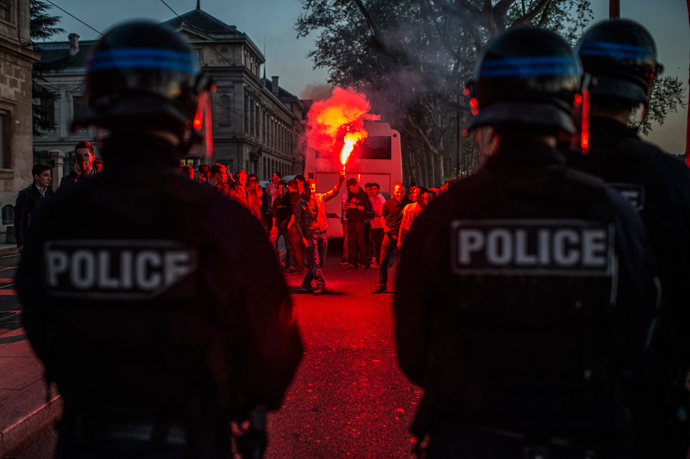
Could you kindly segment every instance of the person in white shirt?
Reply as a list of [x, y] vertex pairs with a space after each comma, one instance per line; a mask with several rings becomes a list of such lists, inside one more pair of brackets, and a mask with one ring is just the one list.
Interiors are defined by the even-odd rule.
[[371, 183], [371, 192], [370, 201], [374, 214], [374, 218], [371, 219], [371, 236], [373, 249], [372, 256], [372, 267], [377, 267], [380, 263], [381, 246], [384, 234], [380, 219], [383, 205], [385, 202], [385, 198], [379, 193], [380, 189], [380, 185], [377, 183]]

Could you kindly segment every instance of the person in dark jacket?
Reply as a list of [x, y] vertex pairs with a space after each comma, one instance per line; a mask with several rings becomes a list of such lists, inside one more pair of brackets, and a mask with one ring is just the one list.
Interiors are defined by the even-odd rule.
[[57, 456], [61, 458], [229, 458], [236, 450], [244, 457], [261, 457], [266, 440], [266, 410], [278, 410], [303, 352], [288, 290], [270, 244], [259, 222], [242, 206], [218, 193], [215, 188], [186, 179], [177, 172], [180, 159], [203, 134], [192, 130], [197, 106], [210, 100], [211, 80], [199, 72], [193, 51], [184, 38], [164, 26], [142, 21], [124, 23], [105, 33], [92, 48], [85, 81], [86, 108], [75, 122], [82, 127], [94, 125], [111, 131], [101, 151], [108, 166], [103, 173], [54, 198], [43, 207], [23, 254], [16, 280], [28, 338], [46, 370], [47, 381], [55, 381], [64, 401]]
[[641, 140], [636, 129], [627, 125], [634, 108], [643, 107], [638, 111], [646, 112], [654, 80], [663, 70], [657, 59], [656, 48], [652, 35], [641, 25], [631, 20], [611, 20], [598, 23], [586, 31], [576, 48], [585, 70], [597, 81], [590, 91], [590, 111], [588, 151], [571, 153], [568, 161], [574, 167], [602, 178], [620, 191], [637, 208], [644, 223], [654, 253], [661, 285], [662, 296], [655, 335], [650, 343], [655, 387], [649, 396], [654, 398], [657, 407], [640, 437], [647, 439], [638, 457], [686, 458], [690, 444], [690, 407], [687, 383], [690, 366], [690, 236], [690, 169], [658, 148]]
[[368, 269], [369, 265], [367, 260], [368, 254], [364, 230], [364, 224], [367, 212], [371, 210], [371, 205], [366, 191], [359, 186], [355, 178], [350, 178], [346, 183], [348, 190], [347, 199], [343, 204], [343, 208], [346, 212], [348, 224], [349, 264], [343, 269]]
[[381, 247], [379, 266], [379, 278], [377, 287], [371, 292], [374, 294], [382, 293], [387, 290], [388, 276], [388, 265], [393, 254], [397, 249], [397, 243], [399, 232], [403, 217], [403, 209], [412, 202], [405, 195], [405, 187], [401, 182], [394, 184], [393, 197], [385, 202], [382, 207], [380, 220], [384, 235]]
[[345, 175], [342, 171], [337, 181], [332, 189], [324, 193], [316, 193], [316, 181], [310, 180], [305, 181], [305, 193], [295, 205], [293, 225], [296, 226], [303, 247], [308, 248], [309, 257], [312, 264], [311, 268], [305, 273], [301, 286], [315, 295], [324, 295], [326, 285], [322, 270], [326, 257], [328, 245], [327, 235], [328, 223], [325, 210], [325, 203], [338, 195], [338, 194]]
[[200, 164], [197, 168], [198, 172], [197, 177], [197, 181], [201, 182], [205, 182], [211, 177], [211, 173], [210, 166], [207, 164]]
[[290, 218], [287, 223], [286, 227], [288, 231], [288, 240], [293, 258], [294, 258], [294, 272], [289, 274], [301, 276], [304, 274], [305, 258], [305, 249], [302, 244], [302, 237], [297, 227], [294, 223], [294, 216], [295, 208], [301, 197], [299, 190], [299, 184], [296, 178], [288, 181], [288, 186], [290, 205]]
[[33, 182], [30, 186], [19, 192], [15, 204], [15, 235], [19, 253], [22, 253], [23, 249], [32, 221], [35, 217], [36, 212], [46, 198], [50, 198], [54, 193], [50, 186], [52, 179], [50, 166], [43, 164], [37, 164], [32, 167]]
[[622, 196], [595, 177], [568, 168], [558, 143], [575, 134], [573, 100], [580, 91], [583, 72], [576, 54], [562, 37], [545, 29], [516, 28], [497, 36], [481, 51], [469, 90], [475, 114], [470, 127], [491, 126], [500, 138], [499, 148], [481, 171], [452, 185], [419, 214], [401, 250], [394, 305], [398, 361], [408, 377], [426, 391], [412, 429], [420, 440], [429, 437], [426, 458], [630, 458], [635, 421], [642, 413], [638, 405], [645, 391], [641, 357], [652, 318], [657, 293], [645, 230], [635, 210]]
[[231, 188], [228, 183], [228, 178], [227, 169], [225, 165], [219, 164], [214, 164], [210, 169], [210, 176], [206, 183], [214, 187], [224, 196], [229, 197]]
[[74, 168], [70, 173], [62, 178], [58, 190], [61, 193], [78, 183], [97, 175], [96, 171], [93, 167], [93, 162], [95, 158], [94, 148], [90, 142], [82, 140], [75, 147], [75, 156], [76, 160]]
[[[284, 269], [287, 273], [292, 273], [296, 270], [290, 267], [295, 265], [292, 253], [292, 248], [289, 239], [289, 231], [287, 226], [291, 219], [292, 215], [292, 206], [287, 184], [285, 181], [281, 180], [277, 182], [277, 191], [278, 193], [271, 206], [272, 212], [271, 230], [270, 231], [272, 238], [276, 238], [274, 244], [278, 253], [278, 241], [281, 236], [286, 249]], [[264, 194], [268, 195], [268, 191]]]

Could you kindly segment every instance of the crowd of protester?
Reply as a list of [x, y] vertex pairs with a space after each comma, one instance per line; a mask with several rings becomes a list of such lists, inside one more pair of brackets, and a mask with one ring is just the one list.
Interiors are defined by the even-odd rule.
[[[397, 201], [394, 195], [387, 201], [381, 193], [379, 183], [365, 183], [363, 189], [354, 178], [347, 181], [348, 191], [342, 196], [343, 257], [340, 264], [346, 269], [356, 269], [381, 268], [384, 257], [389, 257], [392, 247], [399, 249], [414, 220], [434, 197], [445, 190], [453, 180], [449, 181], [440, 188], [427, 189], [412, 183], [400, 209], [392, 201]], [[256, 175], [239, 169], [234, 175], [222, 164], [200, 164], [196, 170], [190, 165], [180, 166], [180, 173], [192, 180], [215, 187], [219, 193], [232, 199], [244, 206], [261, 222], [277, 252], [281, 238], [285, 251], [283, 260], [285, 272], [289, 275], [302, 276], [312, 267], [312, 259], [295, 222], [295, 208], [301, 198], [307, 198], [304, 176], [298, 175], [286, 183], [279, 172], [274, 172], [267, 187], [262, 188]], [[43, 176], [50, 175], [50, 166], [39, 164], [32, 169], [33, 183], [19, 194], [16, 205], [16, 232], [17, 244], [21, 251], [27, 233], [31, 216], [46, 198], [52, 196], [53, 192], [48, 185], [51, 181]], [[57, 192], [61, 192], [81, 181], [102, 173], [103, 161], [95, 157], [94, 148], [88, 141], [82, 140], [75, 147], [75, 167], [61, 179]], [[389, 203], [385, 214], [384, 206]]]
[[[236, 172], [234, 176], [221, 164], [211, 165], [203, 164], [198, 166], [196, 174], [191, 166], [182, 166], [181, 173], [191, 179], [216, 187], [219, 192], [243, 205], [260, 221], [278, 253], [281, 239], [285, 250], [281, 255], [284, 271], [292, 276], [306, 276], [303, 285], [309, 291], [321, 293], [324, 287], [314, 288], [321, 284], [322, 273], [308, 273], [313, 269], [320, 270], [320, 266], [314, 266], [314, 256], [309, 249], [307, 237], [314, 233], [308, 229], [310, 225], [324, 225], [319, 219], [325, 220], [325, 210], [322, 216], [318, 215], [318, 206], [312, 206], [315, 220], [305, 223], [309, 200], [309, 187], [315, 188], [315, 182], [310, 180], [305, 188], [305, 179], [301, 174], [286, 182], [278, 172], [274, 172], [268, 185], [262, 189], [257, 177], [242, 170]], [[414, 221], [426, 206], [439, 194], [445, 191], [454, 180], [450, 180], [439, 188], [427, 188], [411, 183], [406, 196], [404, 183], [396, 183], [391, 198], [386, 200], [378, 183], [365, 183], [363, 187], [352, 177], [346, 182], [347, 190], [342, 197], [343, 255], [341, 262], [345, 270], [365, 270], [371, 268], [379, 268], [379, 286], [371, 293], [381, 293], [387, 290], [387, 270], [393, 256], [400, 248]], [[339, 194], [339, 185], [332, 190], [319, 195], [320, 205]], [[323, 249], [319, 261], [326, 257]], [[325, 234], [325, 228], [317, 232]], [[300, 218], [300, 199], [302, 203]], [[296, 207], [298, 218], [296, 222]]]

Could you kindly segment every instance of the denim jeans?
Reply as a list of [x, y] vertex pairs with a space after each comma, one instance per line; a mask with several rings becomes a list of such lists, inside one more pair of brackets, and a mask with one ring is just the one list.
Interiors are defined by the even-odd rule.
[[312, 262], [312, 267], [306, 273], [302, 283], [303, 286], [313, 286], [312, 283], [315, 284], [315, 288], [325, 288], [325, 281], [322, 274], [322, 266], [326, 256], [328, 245], [326, 232], [325, 231], [321, 233], [315, 233], [306, 237], [308, 244], [308, 249]]
[[367, 264], [367, 255], [366, 244], [364, 234], [364, 222], [354, 222], [348, 221], [348, 231], [349, 253], [349, 261], [350, 265]]
[[293, 258], [295, 270], [299, 273], [303, 272], [304, 268], [303, 247], [300, 235], [295, 225], [292, 225], [288, 232], [288, 241], [290, 245], [291, 249], [291, 253]]
[[295, 267], [296, 265], [292, 253], [291, 245], [289, 240], [290, 238], [289, 232], [287, 228], [279, 228], [278, 231], [275, 243], [276, 252], [278, 252], [278, 241], [282, 235], [285, 246], [286, 250], [285, 261], [285, 267], [286, 269], [291, 266]]
[[397, 252], [397, 235], [392, 235], [390, 232], [385, 234], [382, 243], [379, 264], [380, 262], [379, 273], [379, 279], [378, 286], [387, 287], [388, 271], [388, 265], [391, 257], [395, 250]]

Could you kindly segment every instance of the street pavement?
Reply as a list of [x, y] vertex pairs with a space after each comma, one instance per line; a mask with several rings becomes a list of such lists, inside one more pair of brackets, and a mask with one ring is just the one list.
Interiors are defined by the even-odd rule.
[[[267, 458], [408, 458], [413, 445], [408, 430], [421, 401], [422, 391], [407, 380], [397, 364], [392, 307], [393, 293], [371, 294], [378, 282], [378, 267], [362, 271], [341, 269], [339, 252], [332, 251], [325, 264], [326, 294], [316, 297], [299, 286], [302, 279], [295, 276], [287, 276], [306, 353], [286, 397], [282, 410], [269, 416], [270, 437]], [[389, 288], [394, 287], [391, 278]]]
[[[393, 293], [371, 294], [378, 281], [378, 267], [362, 271], [347, 271], [339, 264], [341, 251], [331, 250], [324, 267], [326, 295], [315, 296], [300, 287], [302, 277], [286, 275], [305, 349], [305, 354], [280, 411], [268, 415], [269, 442], [266, 459], [291, 458], [412, 458], [412, 438], [408, 431], [424, 392], [408, 381], [399, 368], [397, 362], [392, 309]], [[55, 444], [55, 433], [49, 422], [59, 417], [59, 399], [46, 404], [40, 362], [33, 356], [20, 323], [16, 319], [11, 327], [0, 322], [0, 384], [4, 381], [2, 374], [21, 372], [35, 393], [26, 394], [24, 420], [26, 426], [35, 429], [31, 432], [15, 428], [13, 441], [25, 440], [21, 446], [12, 450], [5, 458], [20, 459], [37, 459], [50, 458]], [[0, 293], [0, 311], [17, 309], [16, 296], [10, 295], [6, 305]], [[15, 345], [13, 360], [3, 361], [3, 352], [11, 342]], [[0, 385], [0, 428], [4, 417], [2, 397], [10, 394]], [[0, 274], [18, 261], [0, 258]], [[29, 402], [34, 403], [39, 387], [43, 388], [41, 403], [31, 411]], [[8, 276], [0, 275], [0, 279], [11, 280], [14, 275], [13, 269], [7, 269]], [[19, 359], [24, 359], [25, 370], [14, 367]], [[11, 285], [0, 280], [0, 292]], [[21, 400], [20, 392], [14, 391], [15, 401]], [[389, 289], [393, 289], [394, 279], [389, 276]], [[0, 457], [10, 449], [0, 447]], [[25, 421], [35, 419], [33, 426]]]
[[7, 455], [9, 451], [14, 450], [35, 434], [46, 430], [61, 412], [61, 399], [55, 391], [48, 395], [43, 377], [43, 367], [36, 357], [28, 341], [21, 322], [20, 306], [14, 288], [14, 279], [19, 258], [16, 252], [16, 246], [0, 245], [0, 457], [16, 457]]

